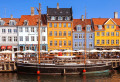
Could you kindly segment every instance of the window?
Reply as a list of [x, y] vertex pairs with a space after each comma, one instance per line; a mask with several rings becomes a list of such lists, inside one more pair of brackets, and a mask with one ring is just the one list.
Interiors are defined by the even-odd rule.
[[18, 41], [17, 40], [17, 36], [14, 36], [14, 42]]
[[12, 41], [12, 37], [10, 36], [8, 36], [8, 41]]
[[82, 34], [79, 34], [79, 39], [82, 39]]
[[20, 36], [20, 41], [23, 41], [23, 36]]
[[100, 40], [97, 40], [97, 44], [100, 44]]
[[62, 31], [59, 31], [59, 36], [62, 36]]
[[54, 31], [54, 36], [57, 36], [57, 31]]
[[78, 34], [75, 34], [75, 39], [78, 39]]
[[109, 32], [106, 32], [106, 36], [109, 36]]
[[52, 46], [52, 41], [50, 41], [50, 46]]
[[29, 50], [29, 47], [27, 45], [26, 50]]
[[71, 46], [71, 41], [68, 41], [68, 45]]
[[58, 20], [62, 20], [63, 18], [60, 16], [59, 15]]
[[31, 27], [31, 32], [34, 32], [34, 27]]
[[34, 47], [35, 46], [31, 47], [34, 52], [35, 47], [34, 49]]
[[66, 32], [65, 30], [63, 35], [66, 36]]
[[14, 33], [17, 33], [17, 29], [14, 29]]
[[109, 28], [109, 25], [107, 25], [107, 28]]
[[92, 46], [92, 42], [90, 42], [89, 45], [90, 49]]
[[102, 32], [102, 36], [105, 36], [104, 32]]
[[52, 27], [52, 23], [49, 23], [49, 27]]
[[14, 20], [10, 20], [9, 23], [9, 25], [15, 25], [15, 21]]
[[62, 41], [59, 41], [59, 46], [62, 46]]
[[38, 35], [36, 38], [38, 42]]
[[119, 44], [119, 40], [116, 40], [116, 44]]
[[45, 28], [42, 28], [42, 32], [45, 32]]
[[4, 25], [5, 22], [2, 20], [0, 20], [0, 25]]
[[71, 36], [71, 31], [68, 31], [68, 36]]
[[97, 36], [100, 36], [100, 32], [97, 32]]
[[87, 25], [87, 31], [90, 31], [91, 29], [90, 25]]
[[109, 44], [109, 40], [106, 40], [106, 44]]
[[28, 21], [26, 20], [24, 20], [24, 24], [25, 26], [28, 25]]
[[31, 41], [34, 41], [34, 36], [31, 36]]
[[25, 36], [25, 41], [29, 41], [29, 36]]
[[114, 44], [114, 40], [111, 40], [111, 44]]
[[102, 44], [104, 44], [104, 40], [102, 40]]
[[42, 36], [42, 41], [46, 41], [45, 38], [45, 36]]
[[81, 31], [82, 29], [81, 25], [78, 25], [77, 27], [77, 31]]
[[111, 28], [114, 29], [114, 25], [112, 25]]
[[29, 28], [27, 27], [25, 27], [25, 32], [29, 32]]
[[5, 33], [6, 31], [6, 29], [2, 29], [2, 33]]
[[11, 33], [13, 31], [10, 29], [8, 29], [8, 33]]
[[49, 36], [52, 36], [52, 31], [50, 31], [49, 34]]
[[54, 23], [54, 27], [57, 27], [57, 23]]
[[98, 29], [102, 29], [102, 25], [98, 25]]
[[66, 20], [70, 20], [70, 18], [68, 16], [64, 19]]
[[59, 23], [59, 27], [62, 27], [62, 23]]
[[79, 42], [79, 47], [82, 47], [82, 42]]
[[19, 29], [19, 32], [23, 32], [23, 28], [21, 26]]
[[65, 42], [67, 41], [64, 41], [64, 45], [65, 47], [67, 43]]
[[119, 32], [116, 32], [116, 36], [119, 36]]
[[55, 20], [55, 16], [51, 16], [51, 20]]
[[85, 38], [85, 34], [83, 34], [83, 38]]
[[6, 42], [6, 37], [4, 36], [2, 36], [2, 41], [5, 42]]
[[54, 45], [57, 46], [57, 41], [54, 41]]
[[114, 32], [111, 32], [111, 36], [114, 36]]
[[68, 27], [71, 27], [71, 23], [68, 23]]
[[89, 34], [89, 39], [92, 39], [92, 34]]
[[64, 23], [64, 27], [66, 27], [66, 23]]
[[78, 42], [75, 42], [75, 47], [79, 46], [78, 45]]

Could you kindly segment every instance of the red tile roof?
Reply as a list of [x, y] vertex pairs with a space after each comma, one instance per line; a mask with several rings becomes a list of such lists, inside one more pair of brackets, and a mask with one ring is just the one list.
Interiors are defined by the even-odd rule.
[[[27, 20], [28, 22], [28, 26], [35, 26], [39, 23], [38, 22], [39, 15], [33, 15], [35, 16], [27, 15], [22, 15], [19, 23], [19, 26], [23, 26], [24, 24], [24, 20]], [[42, 25], [44, 25], [42, 26], [47, 25], [47, 21], [46, 16], [44, 13], [42, 16], [41, 14]]]
[[9, 21], [11, 20], [15, 20], [16, 22], [16, 27], [19, 23], [20, 19], [18, 18], [11, 18], [13, 19], [9, 18], [1, 18], [1, 20], [3, 20], [5, 22], [3, 26], [9, 26]]
[[83, 19], [73, 19], [73, 27], [74, 31], [76, 31], [76, 27], [77, 25], [81, 25], [82, 27], [82, 31], [86, 30], [85, 29], [85, 25], [91, 25], [91, 19], [86, 19], [86, 24], [84, 19], [84, 21], [81, 20]]

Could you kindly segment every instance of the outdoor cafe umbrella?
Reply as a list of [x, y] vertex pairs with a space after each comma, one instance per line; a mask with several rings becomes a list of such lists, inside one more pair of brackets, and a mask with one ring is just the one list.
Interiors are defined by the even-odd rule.
[[94, 49], [92, 50], [88, 51], [90, 52], [102, 52], [102, 51]]
[[37, 53], [35, 51], [31, 50], [27, 50], [25, 51], [21, 52], [23, 53]]
[[52, 53], [57, 53], [62, 52], [57, 50], [53, 50], [49, 52]]
[[114, 49], [109, 52], [120, 52], [120, 50]]
[[9, 50], [5, 50], [7, 51], [3, 51], [0, 53], [7, 54], [11, 54], [13, 52]]
[[77, 52], [75, 51], [70, 50], [66, 50], [62, 52], [68, 53], [71, 52]]
[[14, 53], [22, 53], [22, 51], [17, 51]]
[[[40, 53], [47, 53], [49, 51], [41, 50], [40, 49]], [[38, 51], [35, 52], [38, 53]]]
[[84, 52], [84, 50], [79, 50], [76, 52]]
[[102, 50], [102, 52], [110, 52], [110, 50]]

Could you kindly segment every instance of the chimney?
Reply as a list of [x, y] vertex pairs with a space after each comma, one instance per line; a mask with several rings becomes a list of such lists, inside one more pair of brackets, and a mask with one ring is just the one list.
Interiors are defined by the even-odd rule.
[[114, 12], [114, 18], [117, 19], [118, 17], [118, 12]]
[[81, 16], [82, 21], [84, 21], [84, 15]]
[[31, 16], [34, 16], [34, 7], [31, 7]]
[[57, 3], [57, 9], [59, 9], [59, 3]]
[[13, 19], [13, 15], [11, 15], [11, 19]]

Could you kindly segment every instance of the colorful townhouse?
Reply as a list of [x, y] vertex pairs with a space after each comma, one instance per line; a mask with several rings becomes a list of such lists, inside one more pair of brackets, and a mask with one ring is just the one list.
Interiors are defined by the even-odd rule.
[[72, 42], [73, 44], [72, 39], [72, 33], [73, 21], [72, 8], [59, 8], [59, 4], [57, 4], [57, 8], [48, 8], [47, 6], [47, 19], [48, 35], [48, 51], [54, 50], [58, 50], [62, 51], [67, 50], [72, 50]]
[[[37, 51], [38, 43], [38, 20], [39, 16], [38, 15], [34, 15], [34, 7], [31, 7], [31, 15], [23, 15], [21, 16], [18, 28], [18, 36], [19, 40], [18, 44], [19, 50], [33, 50]], [[41, 50], [46, 50], [46, 52], [48, 48], [47, 44], [48, 46], [47, 41], [47, 19], [46, 15], [42, 14], [44, 15], [41, 15], [41, 20], [40, 35], [40, 42]]]
[[85, 36], [84, 38], [85, 34], [85, 27], [86, 29], [86, 49], [89, 50], [94, 49], [94, 31], [91, 25], [91, 19], [86, 19], [86, 22], [83, 16], [82, 14], [82, 19], [73, 19], [73, 29], [74, 27], [73, 36], [73, 50], [82, 50], [83, 49], [84, 51], [85, 46], [84, 48], [85, 42]]
[[95, 43], [94, 41], [95, 45], [94, 43], [96, 49], [116, 49], [120, 48], [119, 45], [120, 47], [120, 19], [118, 19], [118, 16], [116, 12], [115, 14], [115, 18], [92, 18], [93, 25], [95, 30]]
[[[19, 18], [13, 18], [13, 16], [12, 14], [10, 18], [0, 18], [0, 51], [9, 50], [13, 51], [17, 51], [18, 49], [18, 39], [17, 35], [18, 33], [18, 29], [17, 25], [19, 24]], [[13, 52], [12, 55], [13, 57], [12, 58], [14, 58], [15, 55], [14, 54]], [[14, 59], [11, 59], [13, 60], [14, 60]]]

